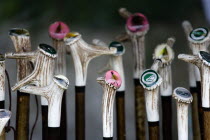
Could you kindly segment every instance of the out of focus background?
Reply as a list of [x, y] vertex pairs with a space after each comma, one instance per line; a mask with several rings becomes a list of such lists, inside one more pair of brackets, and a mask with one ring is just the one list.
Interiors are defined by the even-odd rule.
[[[39, 43], [43, 43], [52, 44], [48, 34], [48, 26], [55, 21], [63, 21], [69, 25], [71, 31], [77, 31], [81, 33], [84, 40], [90, 43], [94, 38], [98, 38], [107, 43], [113, 40], [116, 36], [125, 31], [125, 20], [119, 16], [118, 11], [119, 7], [125, 7], [133, 13], [140, 12], [146, 15], [150, 24], [150, 29], [146, 37], [146, 62], [147, 68], [151, 66], [152, 62], [152, 54], [154, 49], [157, 45], [166, 41], [168, 37], [174, 36], [176, 40], [174, 47], [176, 57], [173, 63], [173, 88], [180, 86], [188, 88], [188, 73], [187, 64], [177, 59], [178, 53], [190, 53], [186, 38], [183, 30], [181, 24], [183, 20], [188, 20], [192, 23], [193, 27], [209, 27], [208, 18], [208, 6], [208, 0], [135, 0], [93, 0], [89, 1], [81, 0], [1, 0], [0, 3], [0, 53], [10, 52], [14, 52], [14, 47], [8, 35], [8, 29], [18, 27], [29, 29], [33, 48], [35, 50]], [[95, 80], [100, 75], [96, 72], [101, 69], [108, 62], [109, 56], [102, 56], [91, 61], [88, 70], [86, 93], [86, 140], [98, 140], [102, 139], [102, 119], [101, 112], [102, 94], [103, 92], [101, 87]], [[124, 64], [126, 79], [126, 92], [126, 122], [127, 140], [135, 140], [134, 91], [132, 74], [133, 62], [132, 47], [130, 43], [126, 43], [126, 52], [124, 56]], [[68, 140], [75, 140], [75, 116], [74, 112], [75, 104], [74, 100], [75, 96], [74, 88], [75, 74], [73, 62], [71, 56], [67, 56], [67, 61], [68, 65], [67, 76], [71, 82], [67, 94], [68, 128]], [[6, 67], [10, 75], [11, 85], [16, 83], [16, 60], [6, 60]], [[31, 96], [30, 131], [35, 119], [36, 109], [34, 96]], [[40, 113], [37, 127], [35, 128], [33, 140], [41, 140], [41, 115]], [[15, 126], [16, 106], [16, 92], [12, 93], [12, 125]], [[177, 138], [176, 113], [175, 102], [173, 102], [174, 106], [173, 111], [173, 138], [176, 140]], [[189, 139], [192, 139], [192, 135], [191, 118], [189, 122], [190, 135]], [[6, 135], [8, 140], [13, 140], [13, 132]], [[6, 92], [6, 106], [8, 109], [8, 92]], [[114, 135], [116, 140], [116, 129]]]

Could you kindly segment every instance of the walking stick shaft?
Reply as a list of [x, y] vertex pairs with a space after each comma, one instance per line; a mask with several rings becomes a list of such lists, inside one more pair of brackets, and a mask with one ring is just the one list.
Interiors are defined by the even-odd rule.
[[126, 127], [125, 122], [125, 92], [123, 91], [117, 91], [116, 94], [116, 99], [117, 115], [117, 139], [120, 140], [125, 140], [126, 138], [125, 125]]
[[162, 123], [163, 127], [162, 125], [163, 131], [163, 140], [167, 140], [172, 139], [172, 96], [161, 96], [162, 102], [162, 110], [163, 114], [162, 119], [163, 121]]
[[193, 111], [192, 112], [193, 128], [193, 136], [194, 140], [201, 140], [200, 127], [199, 121], [198, 106], [198, 95], [197, 88], [195, 87], [190, 87], [190, 92], [191, 92], [193, 97], [192, 108]]
[[5, 101], [3, 100], [4, 101], [0, 101], [0, 109], [4, 109], [5, 107]]
[[206, 140], [210, 140], [210, 132], [209, 134], [210, 130], [210, 108], [203, 108], [203, 115], [204, 119], [203, 117], [204, 123], [204, 138], [202, 139]]
[[76, 140], [85, 140], [85, 86], [77, 87], [76, 85], [75, 89], [76, 93], [76, 103], [75, 107], [77, 108], [75, 108], [76, 112]]
[[203, 140], [204, 138], [204, 124], [203, 126], [204, 122], [203, 118], [204, 120], [203, 113], [202, 104], [201, 89], [201, 82], [200, 81], [198, 82], [197, 80], [196, 84], [197, 92], [198, 92], [197, 97], [197, 102], [198, 100], [197, 106], [198, 104], [197, 109], [198, 107], [199, 122], [200, 126], [199, 129], [200, 127], [200, 131], [201, 139]]
[[17, 140], [27, 140], [29, 139], [28, 135], [29, 137], [29, 127], [28, 129], [29, 123], [29, 116], [30, 96], [28, 94], [17, 91], [17, 113], [16, 118], [17, 116], [16, 121], [16, 136]]
[[62, 100], [61, 115], [61, 125], [62, 131], [60, 132], [61, 136], [61, 138], [59, 139], [63, 140], [67, 140], [67, 132], [66, 134], [67, 130], [66, 124], [67, 122], [67, 120], [66, 116], [67, 118], [66, 113], [66, 91], [64, 91]]
[[146, 114], [145, 108], [145, 104], [144, 89], [140, 84], [138, 79], [134, 79], [135, 87], [135, 105], [136, 109], [135, 107], [136, 121], [136, 134], [137, 138], [135, 139], [140, 140], [145, 140], [145, 116], [146, 118], [145, 114]]
[[47, 140], [48, 138], [48, 106], [43, 106], [42, 104], [41, 108], [42, 112], [42, 140]]
[[148, 122], [149, 130], [149, 140], [159, 140], [159, 122]]
[[60, 127], [48, 127], [48, 133], [49, 131], [48, 135], [48, 139], [46, 140], [60, 140]]

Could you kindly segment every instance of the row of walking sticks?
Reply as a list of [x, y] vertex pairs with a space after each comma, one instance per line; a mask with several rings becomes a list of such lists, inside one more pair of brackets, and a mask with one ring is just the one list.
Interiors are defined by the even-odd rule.
[[116, 95], [117, 135], [117, 140], [126, 140], [125, 109], [125, 79], [122, 55], [126, 52], [123, 43], [127, 41], [131, 41], [133, 49], [134, 59], [134, 69], [133, 76], [135, 87], [135, 92], [136, 140], [142, 140], [146, 139], [146, 120], [148, 121], [149, 140], [157, 140], [160, 138], [159, 121], [159, 94], [161, 98], [163, 115], [162, 116], [163, 140], [172, 140], [172, 97], [177, 100], [177, 114], [178, 136], [179, 140], [188, 140], [188, 106], [192, 101], [193, 135], [195, 140], [206, 140], [210, 139], [210, 127], [209, 123], [210, 117], [210, 107], [209, 94], [210, 88], [209, 84], [210, 64], [210, 55], [207, 49], [210, 42], [210, 36], [207, 28], [199, 28], [193, 29], [191, 25], [188, 21], [183, 22], [183, 27], [187, 37], [193, 55], [179, 54], [178, 58], [187, 62], [192, 63], [189, 67], [190, 87], [190, 91], [181, 87], [176, 88], [172, 92], [172, 76], [171, 65], [174, 58], [174, 52], [172, 48], [176, 39], [171, 37], [164, 43], [159, 45], [155, 48], [153, 56], [154, 62], [150, 68], [145, 70], [145, 36], [149, 29], [149, 23], [146, 17], [140, 13], [130, 13], [125, 8], [121, 8], [119, 12], [122, 17], [126, 19], [125, 33], [119, 36], [112, 42], [109, 45], [98, 39], [94, 39], [91, 45], [83, 40], [81, 35], [77, 32], [71, 32], [68, 26], [64, 23], [59, 21], [50, 25], [49, 30], [49, 35], [52, 39], [52, 46], [45, 44], [40, 44], [35, 51], [31, 51], [30, 34], [26, 29], [14, 28], [9, 31], [9, 35], [13, 42], [16, 52], [2, 54], [0, 58], [0, 124], [1, 140], [5, 139], [6, 124], [9, 120], [11, 116], [11, 111], [4, 109], [5, 95], [5, 59], [16, 59], [17, 65], [17, 82], [11, 89], [17, 92], [17, 109], [15, 139], [20, 140], [29, 140], [29, 112], [30, 94], [41, 96], [42, 128], [42, 140], [67, 140], [66, 95], [66, 89], [68, 89], [69, 81], [66, 75], [66, 54], [70, 54], [73, 58], [76, 76], [75, 83], [75, 112], [76, 124], [75, 128], [76, 136], [76, 140], [85, 140], [85, 91], [88, 65], [91, 60], [102, 55], [110, 55], [110, 59], [105, 68], [100, 71], [100, 73], [105, 73], [104, 77], [97, 78], [97, 82], [102, 86], [104, 93], [102, 103], [103, 140], [112, 140], [114, 131], [113, 128], [113, 113], [115, 97]]

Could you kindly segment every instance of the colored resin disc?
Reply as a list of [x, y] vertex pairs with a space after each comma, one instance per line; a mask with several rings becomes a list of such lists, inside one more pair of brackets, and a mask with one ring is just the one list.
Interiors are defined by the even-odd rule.
[[210, 54], [204, 51], [200, 51], [199, 54], [200, 59], [204, 61], [203, 62], [207, 65], [210, 66]]
[[69, 34], [69, 30], [70, 31], [68, 26], [63, 22], [59, 21], [56, 22], [50, 25], [49, 29], [49, 33], [50, 37], [54, 38], [52, 39], [61, 40], [65, 38], [63, 37], [65, 37], [68, 32]]
[[155, 88], [161, 84], [162, 80], [162, 79], [157, 72], [151, 69], [147, 69], [149, 70], [145, 70], [141, 76], [140, 81], [140, 82], [144, 88], [148, 88], [146, 89], [151, 90]]
[[174, 58], [174, 53], [171, 47], [166, 44], [160, 44], [162, 45], [158, 45], [155, 50], [154, 54], [153, 58], [154, 56], [154, 59], [161, 59], [162, 63], [167, 63], [171, 62]]
[[105, 75], [105, 81], [108, 85], [113, 86], [117, 89], [120, 88], [122, 81], [120, 76], [119, 73], [113, 70], [109, 70], [111, 71], [107, 71]]
[[53, 79], [61, 88], [66, 89], [68, 88], [69, 82], [68, 78], [64, 77], [66, 76], [61, 75], [57, 75], [53, 77], [55, 78]]
[[138, 13], [136, 13], [132, 15], [127, 19], [126, 26], [127, 27], [129, 31], [134, 32], [138, 32], [148, 30], [149, 26], [148, 20], [147, 20], [146, 16], [142, 15], [144, 14]]
[[178, 88], [174, 89], [173, 96], [174, 98], [181, 102], [187, 103], [191, 103], [193, 99], [192, 95], [187, 89], [180, 87], [176, 87]]
[[204, 28], [197, 28], [193, 30], [190, 34], [190, 38], [196, 41], [200, 41], [205, 39], [208, 35], [208, 29]]
[[56, 54], [57, 53], [55, 49], [52, 47], [46, 44], [41, 44], [40, 43], [39, 48], [46, 52], [50, 54]]
[[10, 118], [11, 116], [11, 112], [5, 109], [0, 109], [0, 118]]
[[117, 49], [117, 54], [115, 55], [120, 55], [124, 54], [125, 50], [125, 48], [120, 42], [114, 41], [110, 43], [109, 48], [113, 47]]
[[75, 41], [80, 37], [80, 34], [76, 32], [71, 32], [67, 34], [66, 35], [64, 39], [66, 42], [70, 42]]
[[9, 30], [9, 35], [16, 36], [22, 35], [23, 36], [29, 36], [29, 34], [28, 30], [21, 28], [14, 28]]

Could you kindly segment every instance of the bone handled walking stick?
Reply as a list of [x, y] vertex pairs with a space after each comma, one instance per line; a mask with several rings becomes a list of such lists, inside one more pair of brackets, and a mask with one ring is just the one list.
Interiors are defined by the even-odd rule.
[[[126, 139], [126, 135], [125, 114], [125, 82], [122, 82], [121, 86], [116, 92], [116, 99], [117, 123], [117, 139], [120, 140], [124, 140]], [[112, 47], [113, 47], [117, 49], [117, 54], [114, 55], [110, 57], [110, 59], [107, 65], [107, 66], [111, 66], [109, 67], [111, 68], [107, 67], [103, 70], [103, 73], [105, 69], [106, 71], [112, 69], [118, 72], [121, 77], [121, 80], [124, 81], [125, 81], [124, 69], [123, 64], [123, 60], [122, 55], [123, 55], [125, 51], [125, 48], [121, 43], [114, 41], [109, 44], [110, 49]], [[97, 39], [94, 39], [93, 42], [96, 45], [107, 46], [106, 43], [103, 42]]]
[[71, 54], [73, 58], [76, 76], [75, 87], [76, 97], [75, 95], [76, 101], [76, 106], [75, 104], [76, 110], [76, 140], [85, 140], [85, 88], [86, 84], [87, 70], [89, 62], [94, 58], [103, 55], [109, 55], [117, 53], [117, 50], [114, 48], [108, 49], [110, 48], [89, 44], [84, 41], [79, 33], [73, 32], [67, 34], [64, 40], [67, 46], [71, 52]]
[[159, 98], [159, 87], [162, 82], [162, 78], [160, 76], [157, 72], [160, 67], [161, 63], [161, 60], [157, 60], [159, 59], [155, 60], [151, 68], [144, 71], [140, 78], [140, 82], [143, 87], [144, 87], [145, 91], [145, 96], [147, 119], [149, 127], [149, 140], [159, 140], [159, 104], [158, 106]]
[[0, 109], [4, 109], [5, 107], [5, 59], [1, 54], [0, 56]]
[[177, 101], [177, 116], [178, 132], [178, 140], [188, 140], [188, 107], [191, 102], [192, 102], [193, 98], [190, 92], [186, 89], [181, 87], [176, 87], [178, 88], [174, 89], [173, 95], [174, 99], [178, 100]]
[[[32, 83], [39, 87], [47, 86], [51, 82], [53, 77], [54, 71], [55, 58], [57, 57], [56, 50], [50, 46], [46, 44], [40, 44], [37, 50], [33, 52], [25, 53], [9, 53], [5, 54], [6, 59], [7, 58], [19, 59], [23, 58], [22, 59], [30, 58], [31, 60], [34, 64], [34, 70], [28, 76], [21, 80], [12, 87], [12, 91], [17, 90], [21, 87], [29, 83]], [[42, 121], [43, 125], [42, 132], [42, 136], [43, 140], [46, 140], [47, 138], [47, 128], [48, 108], [48, 104], [47, 100], [43, 97], [41, 97], [42, 113]]]
[[[132, 14], [125, 9], [126, 8], [122, 9], [122, 7], [119, 11], [120, 15], [122, 15], [125, 19], [126, 17], [126, 27], [125, 27], [127, 35], [131, 41], [133, 47], [134, 61], [134, 73], [135, 93], [135, 102], [136, 110], [135, 108], [136, 120], [136, 139], [139, 140], [145, 139], [145, 108], [144, 93], [144, 89], [141, 85], [138, 80], [140, 76], [143, 72], [145, 68], [145, 45], [144, 40], [145, 42], [145, 36], [149, 29], [149, 23], [147, 19], [143, 14], [139, 13]], [[127, 40], [127, 37], [122, 37], [117, 40], [123, 41], [123, 39]]]
[[159, 72], [161, 76], [163, 79], [163, 81], [160, 87], [160, 91], [162, 104], [162, 111], [164, 115], [162, 115], [162, 120], [164, 120], [162, 123], [163, 135], [163, 139], [166, 140], [172, 139], [172, 98], [172, 75], [171, 64], [174, 58], [174, 52], [172, 48], [173, 45], [175, 41], [175, 39], [171, 37], [172, 38], [168, 38], [167, 43], [164, 43], [157, 46], [154, 52], [153, 57], [155, 59], [161, 59], [162, 63], [162, 64], [160, 67]]
[[0, 140], [5, 140], [6, 136], [5, 135], [4, 129], [11, 116], [12, 113], [8, 110], [4, 109], [0, 109]]
[[[30, 109], [29, 108], [30, 102], [30, 98], [28, 94], [22, 93], [19, 91], [17, 91], [17, 98], [16, 123], [16, 139], [19, 140], [28, 140], [29, 136], [29, 113]], [[10, 29], [9, 34], [10, 37], [14, 45], [14, 46], [16, 53], [23, 53], [30, 52], [31, 50], [30, 34], [29, 33], [26, 29], [18, 28], [12, 28], [14, 29]], [[27, 76], [32, 70], [32, 69], [27, 59], [18, 59], [16, 60], [17, 64], [17, 82], [21, 80]]]
[[[198, 55], [199, 53], [199, 51], [203, 51], [208, 52], [208, 47], [210, 43], [210, 36], [209, 32], [207, 28], [200, 27], [200, 28], [193, 29], [188, 35], [188, 39], [189, 45], [194, 55]], [[200, 118], [204, 118], [202, 117], [203, 113], [202, 115], [201, 95], [201, 79], [199, 70], [195, 66], [194, 73], [195, 71], [196, 85], [198, 92], [197, 96], [198, 98], [199, 114], [199, 118], [200, 128], [201, 137], [203, 137], [203, 128], [202, 123], [203, 125], [202, 119], [200, 119]], [[190, 28], [190, 23], [185, 22], [185, 28]]]
[[[201, 129], [203, 130], [200, 125], [201, 120], [202, 116], [202, 112], [201, 107], [202, 107], [201, 102], [200, 83], [201, 82], [198, 82], [196, 83], [195, 71], [197, 71], [197, 67], [192, 64], [188, 64], [189, 66], [189, 81], [190, 91], [193, 97], [192, 108], [193, 112], [192, 110], [193, 134], [194, 139], [199, 140], [201, 139], [201, 135], [200, 131]], [[193, 28], [190, 22], [188, 21], [183, 21], [182, 26], [186, 35], [187, 39], [188, 40], [188, 38], [188, 37], [193, 29]], [[190, 48], [192, 52], [193, 47], [192, 47], [190, 42], [188, 41], [189, 48]], [[197, 83], [197, 87], [196, 85]]]
[[113, 116], [114, 102], [115, 98], [116, 90], [120, 88], [122, 81], [120, 77], [119, 73], [113, 70], [109, 70], [111, 71], [107, 71], [104, 77], [101, 77], [97, 78], [97, 82], [101, 85], [104, 91], [103, 97], [102, 108], [103, 127], [103, 139], [106, 140], [112, 140], [113, 138]]
[[38, 95], [39, 95], [47, 99], [48, 103], [48, 129], [48, 136], [47, 140], [59, 140], [60, 138], [60, 131], [62, 131], [62, 129], [60, 130], [61, 109], [61, 108], [63, 92], [68, 88], [69, 82], [69, 81], [65, 76], [61, 75], [57, 75], [55, 76], [54, 76], [50, 84], [46, 86], [40, 87], [39, 87], [32, 85], [26, 85], [21, 87], [20, 90], [21, 91], [27, 93]]
[[[52, 43], [54, 48], [56, 49], [57, 53], [57, 58], [55, 61], [55, 74], [61, 74], [66, 76], [66, 44], [65, 46], [64, 38], [69, 31], [70, 31], [68, 26], [63, 22], [59, 21], [57, 21], [50, 25], [49, 30], [49, 35], [52, 39]], [[67, 138], [67, 126], [66, 102], [66, 90], [65, 90], [63, 95], [61, 114], [61, 130], [62, 128], [61, 135], [61, 140], [66, 140]]]
[[201, 77], [201, 92], [202, 98], [201, 96], [202, 102], [202, 109], [203, 117], [201, 122], [203, 122], [203, 124], [202, 124], [204, 129], [203, 131], [204, 133], [202, 137], [204, 139], [210, 139], [210, 133], [209, 135], [210, 127], [209, 123], [210, 113], [210, 98], [209, 94], [210, 88], [209, 84], [210, 68], [210, 54], [206, 52], [202, 51], [200, 51], [199, 55], [191, 55], [181, 54], [177, 57], [180, 59], [186, 62], [191, 63], [195, 65], [199, 68]]

